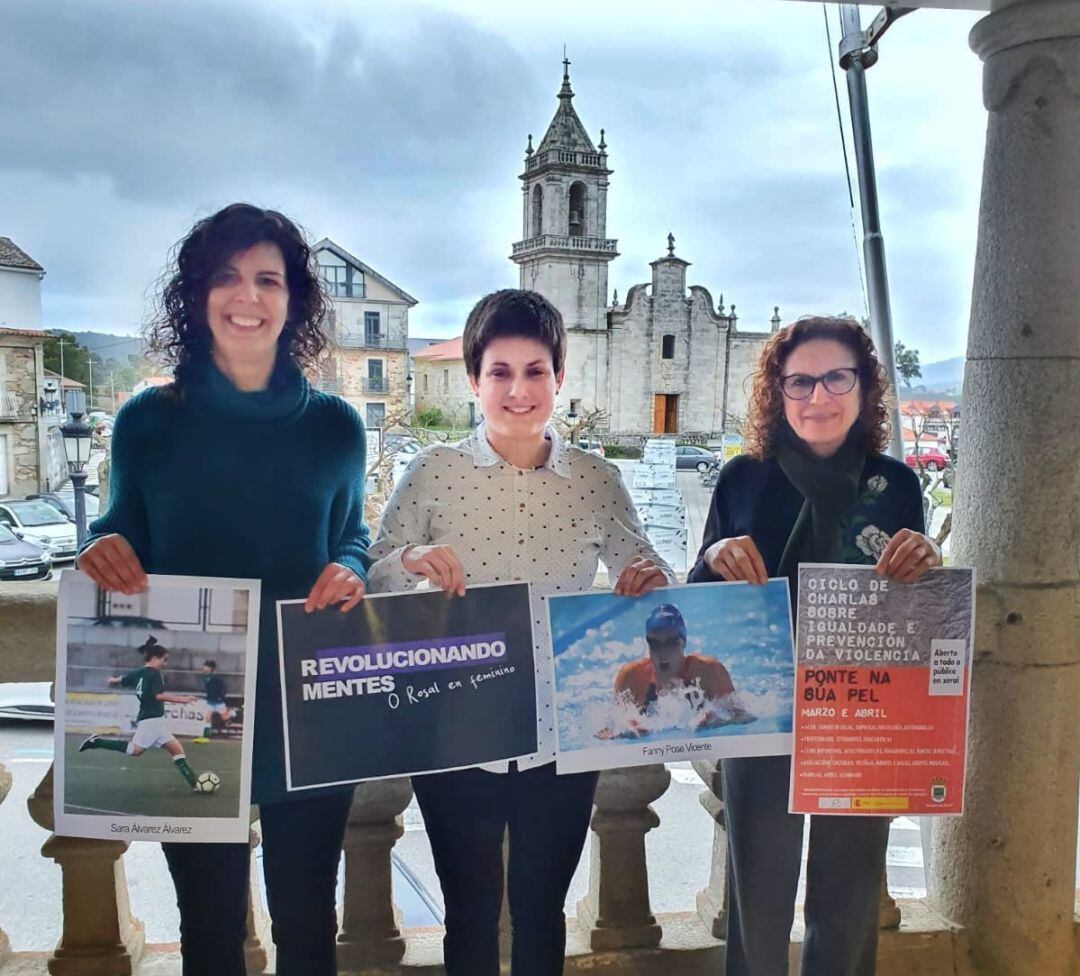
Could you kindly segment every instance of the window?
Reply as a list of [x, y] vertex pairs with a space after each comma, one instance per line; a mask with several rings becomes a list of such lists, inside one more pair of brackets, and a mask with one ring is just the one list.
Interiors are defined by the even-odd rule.
[[381, 393], [386, 392], [387, 386], [383, 371], [384, 365], [383, 360], [379, 359], [372, 359], [367, 362], [368, 369], [367, 386], [368, 392], [375, 393]]
[[363, 272], [350, 266], [329, 264], [319, 264], [319, 272], [328, 293], [331, 297], [340, 298], [363, 298], [365, 293]]
[[429, 377], [427, 373], [423, 374], [423, 381], [422, 385], [423, 391], [426, 395], [429, 391]]
[[442, 386], [443, 392], [449, 392], [449, 369], [443, 369], [443, 381]]
[[669, 360], [674, 358], [675, 337], [672, 333], [662, 336], [662, 359]]
[[380, 429], [384, 426], [385, 420], [385, 404], [379, 403], [368, 403], [365, 407], [365, 425], [370, 429]]
[[570, 236], [585, 236], [585, 230], [586, 186], [580, 182], [575, 182], [570, 188], [569, 201], [568, 232]]
[[541, 184], [536, 184], [532, 196], [532, 225], [531, 236], [536, 237], [542, 235], [543, 217], [543, 190]]
[[[7, 456], [8, 440], [7, 435], [0, 435], [0, 495], [5, 495], [9, 494], [10, 489], [8, 477], [8, 463]], [[11, 520], [2, 509], [0, 512], [0, 522], [10, 524]]]
[[364, 326], [365, 344], [371, 346], [381, 346], [385, 338], [381, 332], [381, 317], [379, 312], [375, 311], [365, 311], [363, 316]]

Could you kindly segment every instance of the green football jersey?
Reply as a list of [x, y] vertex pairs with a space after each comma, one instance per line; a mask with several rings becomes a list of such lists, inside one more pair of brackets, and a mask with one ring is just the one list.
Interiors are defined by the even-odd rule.
[[121, 686], [134, 689], [139, 701], [139, 708], [136, 721], [141, 721], [145, 719], [163, 717], [165, 713], [164, 702], [159, 701], [157, 697], [164, 689], [165, 685], [164, 675], [160, 670], [149, 667], [143, 667], [127, 673], [121, 679]]

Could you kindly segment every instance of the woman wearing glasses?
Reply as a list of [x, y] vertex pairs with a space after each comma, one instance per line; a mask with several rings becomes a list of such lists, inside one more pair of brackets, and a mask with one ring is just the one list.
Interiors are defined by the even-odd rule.
[[[919, 479], [904, 464], [881, 454], [888, 440], [888, 383], [869, 336], [854, 320], [807, 316], [776, 333], [763, 350], [749, 405], [744, 455], [731, 460], [720, 472], [697, 562], [687, 577], [690, 582], [725, 580], [764, 583], [768, 577], [787, 576], [795, 603], [798, 565], [805, 562], [870, 564], [897, 582], [912, 582], [941, 562], [940, 551], [924, 533], [924, 513]], [[790, 756], [724, 760], [723, 783], [728, 831], [730, 902], [725, 976], [785, 976], [803, 837], [803, 817], [787, 814]], [[886, 817], [811, 817], [802, 972], [835, 976], [872, 976], [875, 964], [879, 892], [882, 886], [889, 821]]]

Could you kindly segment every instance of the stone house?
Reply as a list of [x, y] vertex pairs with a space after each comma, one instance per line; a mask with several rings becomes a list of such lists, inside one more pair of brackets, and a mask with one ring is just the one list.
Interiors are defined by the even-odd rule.
[[[48, 455], [48, 426], [40, 408], [40, 400], [44, 377], [43, 362], [43, 333], [39, 331], [0, 328], [0, 498], [19, 497], [52, 487], [44, 460]], [[66, 470], [60, 472], [62, 480], [66, 475]]]
[[331, 354], [318, 383], [323, 390], [339, 394], [358, 410], [369, 428], [383, 428], [387, 417], [404, 415], [410, 408], [408, 338], [408, 312], [418, 301], [330, 239], [325, 237], [314, 246], [321, 276], [331, 301], [329, 327]]
[[[608, 304], [608, 264], [618, 256], [617, 240], [606, 238], [607, 198], [611, 174], [603, 129], [598, 145], [593, 143], [575, 111], [568, 70], [566, 60], [556, 113], [536, 150], [529, 135], [523, 174], [523, 239], [513, 244], [511, 258], [519, 267], [520, 287], [539, 291], [561, 310], [568, 333], [566, 376], [556, 407], [575, 412], [604, 411], [611, 434], [673, 433], [712, 436], [735, 432], [745, 411], [750, 376], [770, 331], [741, 332], [734, 306], [726, 313], [722, 298], [717, 309], [707, 289], [693, 285], [687, 295], [685, 270], [690, 263], [674, 255], [674, 240], [669, 233], [667, 256], [652, 262], [652, 282], [631, 287], [625, 305]], [[770, 324], [773, 332], [781, 323], [776, 309]]]
[[460, 428], [471, 428], [480, 419], [477, 402], [468, 383], [462, 348], [462, 336], [445, 341], [435, 343], [412, 353], [416, 410], [437, 409], [441, 411], [445, 423]]

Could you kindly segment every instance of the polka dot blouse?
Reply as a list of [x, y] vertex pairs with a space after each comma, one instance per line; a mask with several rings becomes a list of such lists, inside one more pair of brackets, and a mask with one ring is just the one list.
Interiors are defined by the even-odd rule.
[[[407, 545], [448, 545], [457, 553], [468, 583], [527, 581], [531, 584], [537, 695], [539, 712], [538, 753], [517, 763], [523, 769], [553, 761], [556, 749], [552, 663], [545, 601], [548, 596], [592, 589], [600, 559], [607, 568], [612, 586], [626, 563], [643, 556], [662, 568], [672, 584], [676, 578], [647, 539], [617, 466], [563, 442], [550, 426], [547, 431], [552, 447], [545, 465], [531, 470], [518, 469], [499, 456], [487, 441], [482, 423], [469, 437], [455, 445], [434, 445], [417, 454], [402, 476], [384, 510], [369, 556], [375, 561], [368, 571], [368, 591], [374, 593], [414, 589], [424, 578], [405, 569], [400, 558]], [[484, 766], [505, 771], [507, 763]]]

